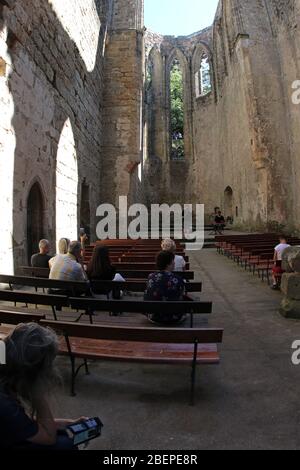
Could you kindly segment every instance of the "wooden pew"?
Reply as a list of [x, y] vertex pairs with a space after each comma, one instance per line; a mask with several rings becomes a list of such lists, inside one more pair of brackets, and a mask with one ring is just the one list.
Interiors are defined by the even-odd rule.
[[[156, 271], [156, 269], [144, 270], [125, 269], [121, 265], [119, 272], [126, 280], [139, 279], [147, 279], [150, 274]], [[48, 278], [50, 271], [44, 268], [21, 267], [20, 268], [25, 276], [34, 277], [44, 278]], [[176, 274], [182, 277], [187, 280], [194, 280], [194, 272], [190, 271], [186, 271], [182, 273], [177, 271]]]
[[[61, 336], [60, 347], [60, 354], [69, 356], [71, 364], [71, 394], [75, 396], [75, 379], [83, 365], [88, 374], [88, 360], [114, 360], [120, 362], [136, 362], [160, 364], [186, 364], [192, 366], [192, 370], [190, 394], [190, 404], [194, 405], [196, 370], [197, 364], [217, 364], [221, 361], [216, 344], [222, 343], [223, 329], [181, 329], [159, 328], [135, 328], [91, 325], [61, 322], [54, 322], [42, 320], [41, 324], [55, 330]], [[76, 367], [76, 359], [82, 359], [83, 363]]]
[[58, 289], [64, 291], [69, 291], [72, 296], [76, 296], [78, 292], [83, 292], [87, 290], [87, 282], [70, 281], [52, 280], [48, 278], [44, 278], [23, 276], [0, 275], [0, 283], [9, 285], [11, 290], [13, 290], [13, 286], [20, 286], [33, 287], [37, 290], [38, 288], [45, 289]]
[[39, 323], [41, 320], [45, 319], [45, 315], [36, 313], [29, 313], [19, 312], [7, 311], [4, 309], [0, 309], [0, 340], [2, 340], [11, 333], [16, 325], [23, 323], [28, 323], [35, 322]]
[[[0, 273], [0, 283], [9, 285], [11, 290], [13, 290], [15, 286], [30, 287], [34, 287], [36, 290], [40, 288], [43, 289], [58, 289], [72, 292], [72, 296], [75, 297], [77, 292], [86, 289], [87, 285], [85, 282], [50, 280], [51, 279], [32, 277], [21, 276], [1, 275]], [[114, 288], [118, 288], [124, 290], [134, 292], [145, 292], [147, 284], [146, 280], [138, 280], [136, 281], [127, 281], [123, 282], [107, 281], [93, 281], [89, 283], [93, 290], [97, 291], [101, 290], [109, 292]], [[187, 293], [194, 293], [202, 291], [202, 282], [190, 282], [185, 284], [185, 289]]]
[[19, 303], [26, 304], [49, 306], [52, 308], [52, 312], [55, 320], [57, 320], [57, 316], [56, 309], [69, 306], [69, 300], [67, 296], [51, 295], [43, 294], [27, 292], [20, 291], [16, 291], [0, 290], [0, 301], [11, 302], [15, 304]]
[[70, 305], [73, 310], [81, 311], [90, 317], [90, 322], [93, 323], [93, 316], [94, 312], [105, 312], [118, 313], [122, 312], [127, 313], [136, 313], [145, 315], [150, 314], [157, 314], [161, 313], [172, 314], [190, 314], [190, 327], [193, 328], [194, 324], [194, 315], [212, 314], [212, 302], [188, 301], [143, 301], [113, 300], [100, 300], [100, 299], [81, 297], [83, 298], [69, 298]]

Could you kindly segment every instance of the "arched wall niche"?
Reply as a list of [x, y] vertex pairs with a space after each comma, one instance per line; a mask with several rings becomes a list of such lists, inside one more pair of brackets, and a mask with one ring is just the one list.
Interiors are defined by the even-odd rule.
[[39, 178], [35, 177], [31, 182], [29, 186], [30, 188], [27, 194], [26, 207], [26, 251], [28, 264], [30, 264], [31, 256], [39, 251], [39, 241], [46, 237], [45, 228], [45, 222], [46, 200], [42, 184]]

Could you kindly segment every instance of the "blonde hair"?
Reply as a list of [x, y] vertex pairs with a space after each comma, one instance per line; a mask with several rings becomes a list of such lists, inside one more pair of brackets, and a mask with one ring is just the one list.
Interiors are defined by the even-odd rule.
[[163, 251], [175, 252], [176, 250], [176, 245], [174, 241], [175, 240], [169, 239], [165, 239], [164, 241], [163, 239], [161, 246]]
[[58, 244], [58, 248], [59, 254], [61, 254], [63, 255], [68, 253], [68, 249], [70, 244], [70, 240], [66, 238], [63, 238], [59, 240]]

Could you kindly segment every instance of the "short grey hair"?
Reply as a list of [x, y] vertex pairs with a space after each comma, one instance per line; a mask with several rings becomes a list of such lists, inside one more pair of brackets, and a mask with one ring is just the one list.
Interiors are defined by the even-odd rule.
[[74, 255], [81, 251], [82, 249], [81, 243], [78, 241], [72, 241], [69, 246], [68, 251], [68, 253]]
[[165, 251], [175, 252], [176, 250], [176, 244], [174, 240], [170, 239], [166, 239], [162, 241], [161, 246], [162, 250]]
[[42, 249], [47, 248], [45, 247], [50, 247], [50, 243], [47, 239], [44, 239], [40, 240], [39, 244], [39, 248]]

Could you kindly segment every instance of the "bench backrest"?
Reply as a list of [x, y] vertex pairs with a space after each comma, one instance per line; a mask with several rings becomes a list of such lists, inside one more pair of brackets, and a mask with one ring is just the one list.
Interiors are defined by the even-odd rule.
[[[42, 278], [22, 276], [0, 275], [0, 283], [7, 284], [11, 286], [17, 285], [18, 286], [28, 286], [38, 288], [58, 289], [73, 292], [73, 298], [77, 294], [74, 292], [83, 291], [87, 286], [87, 284], [83, 282], [54, 280]], [[147, 284], [146, 280], [141, 280], [139, 281], [128, 281], [124, 282], [108, 281], [91, 281], [91, 287], [95, 290], [101, 290], [109, 292], [114, 288], [117, 288], [134, 292], [144, 292]], [[202, 283], [200, 282], [185, 283], [185, 291], [191, 293], [202, 292]]]
[[[156, 270], [128, 270], [120, 268], [118, 271], [125, 279], [146, 279]], [[183, 272], [177, 272], [173, 274], [175, 274], [180, 277], [181, 277], [186, 280], [193, 280], [194, 278], [194, 272], [192, 271], [185, 271]]]
[[223, 336], [223, 329], [212, 328], [198, 329], [155, 328], [128, 327], [93, 325], [63, 322], [58, 322], [42, 320], [41, 325], [51, 328], [59, 334], [70, 337], [77, 337], [89, 339], [144, 342], [159, 343], [172, 343], [176, 344], [193, 343], [197, 342], [201, 344], [221, 343]]
[[33, 293], [30, 292], [16, 291], [0, 290], [0, 301], [6, 301], [10, 302], [30, 304], [37, 305], [54, 306], [59, 307], [65, 307], [69, 306], [69, 302], [68, 297], [64, 296], [52, 295]]
[[45, 319], [45, 315], [36, 313], [37, 314], [29, 313], [13, 312], [0, 309], [0, 323], [3, 324], [13, 325], [17, 325], [21, 323], [39, 322], [44, 319]]
[[36, 277], [45, 278], [49, 278], [50, 270], [51, 269], [43, 268], [37, 268], [25, 266], [21, 266], [23, 267], [20, 267], [21, 272], [26, 276]]
[[72, 309], [77, 310], [93, 311], [139, 313], [152, 314], [156, 313], [179, 314], [191, 313], [208, 314], [212, 313], [212, 302], [184, 301], [168, 302], [170, 301], [135, 301], [113, 300], [101, 300], [85, 298], [70, 298], [70, 304]]
[[34, 277], [20, 276], [0, 275], [0, 283], [8, 284], [11, 285], [28, 286], [40, 288], [58, 289], [72, 292], [73, 291], [84, 290], [87, 286], [86, 282], [71, 281], [67, 281], [55, 280], [43, 278]]
[[[128, 281], [124, 282], [108, 281], [91, 281], [90, 285], [91, 285], [92, 290], [98, 291], [96, 290], [110, 291], [114, 288], [118, 288], [124, 290], [135, 292], [145, 292], [147, 285], [147, 280], [142, 280], [140, 281]], [[202, 292], [202, 283], [200, 282], [185, 283], [185, 288], [186, 292], [192, 293], [198, 292]], [[1, 275], [0, 277], [0, 283], [1, 281]]]

